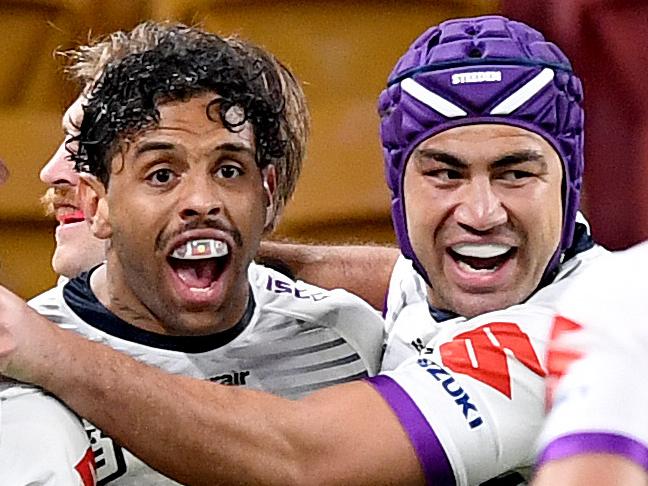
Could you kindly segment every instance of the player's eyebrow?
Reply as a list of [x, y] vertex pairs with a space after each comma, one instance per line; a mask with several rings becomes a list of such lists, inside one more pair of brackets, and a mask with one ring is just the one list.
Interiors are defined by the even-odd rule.
[[246, 153], [253, 158], [256, 156], [255, 152], [249, 144], [238, 142], [226, 142], [218, 145], [214, 150], [220, 151], [239, 152]]
[[[145, 153], [155, 151], [161, 151], [174, 150], [177, 145], [171, 142], [153, 140], [144, 142], [138, 145], [136, 149], [135, 156], [138, 157]], [[255, 153], [250, 145], [238, 142], [225, 142], [214, 146], [214, 152], [222, 151], [246, 153], [253, 158], [255, 157]]]
[[494, 160], [489, 165], [494, 168], [501, 168], [528, 162], [537, 162], [542, 169], [546, 169], [547, 163], [542, 153], [535, 150], [522, 150], [518, 151], [514, 151], [506, 154]]
[[161, 141], [148, 141], [137, 145], [135, 156], [138, 157], [147, 152], [171, 150], [175, 148], [175, 144], [169, 142]]
[[428, 158], [455, 168], [466, 168], [470, 165], [459, 157], [451, 153], [434, 149], [423, 148], [421, 149], [416, 149], [413, 155], [416, 161], [422, 161]]

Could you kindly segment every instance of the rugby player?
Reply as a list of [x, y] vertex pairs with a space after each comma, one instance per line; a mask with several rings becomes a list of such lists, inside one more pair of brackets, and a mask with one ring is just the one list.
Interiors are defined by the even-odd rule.
[[[646, 352], [648, 345], [648, 285], [644, 276], [648, 273], [648, 242], [635, 247], [612, 255], [589, 270], [568, 289], [556, 304], [557, 316], [555, 322], [554, 340], [551, 344], [548, 365], [551, 379], [558, 382], [553, 398], [553, 406], [540, 440], [539, 472], [533, 484], [540, 486], [559, 484], [570, 486], [598, 484], [648, 485], [648, 423], [645, 417], [645, 407], [648, 397], [640, 382], [648, 372]], [[621, 283], [624, 290], [618, 291]]]
[[[302, 163], [308, 120], [303, 93], [291, 73], [266, 51], [235, 38], [224, 39], [184, 25], [148, 23], [77, 51], [78, 70], [97, 70], [92, 61], [116, 50], [115, 42], [128, 52], [112, 56], [102, 75], [68, 113], [71, 135], [63, 145], [91, 175], [66, 174], [68, 159], [60, 157], [42, 171], [50, 180], [79, 185], [86, 195], [86, 211], [74, 210], [91, 220], [90, 228], [99, 241], [108, 241], [107, 262], [33, 299], [31, 305], [56, 323], [174, 373], [185, 374], [218, 383], [245, 386], [295, 398], [322, 387], [376, 374], [382, 351], [383, 321], [365, 302], [343, 291], [328, 292], [251, 263], [261, 236], [275, 225], [276, 218], [293, 189]], [[175, 484], [141, 462], [100, 431], [88, 424], [99, 466], [97, 472], [99, 484]], [[78, 222], [77, 240], [57, 238], [72, 250], [88, 236]], [[67, 254], [58, 250], [54, 261]], [[103, 117], [106, 108], [111, 112], [109, 120]], [[60, 232], [68, 230], [65, 219]]]
[[[5, 373], [44, 386], [138, 454], [143, 460], [180, 481], [192, 484], [238, 483], [262, 484], [478, 484], [514, 470], [525, 472], [534, 462], [534, 441], [544, 418], [544, 354], [554, 316], [553, 302], [570, 283], [606, 252], [592, 243], [584, 224], [576, 222], [583, 165], [581, 85], [561, 51], [528, 26], [499, 16], [447, 21], [423, 34], [397, 64], [380, 102], [387, 175], [392, 191], [394, 220], [404, 258], [397, 264], [387, 317], [391, 322], [384, 373], [371, 379], [328, 388], [296, 401], [168, 374], [52, 326], [35, 315], [18, 323], [2, 319], [14, 341], [1, 362]], [[4, 292], [2, 313], [26, 315], [20, 300]], [[76, 353], [60, 353], [52, 373], [40, 356], [53, 346]], [[96, 364], [92, 374], [71, 362]], [[145, 440], [152, 434], [163, 441]], [[113, 413], [126, 403], [129, 409]]]
[[77, 132], [83, 113], [82, 106], [86, 97], [81, 95], [69, 106], [62, 118], [62, 127], [65, 138], [50, 159], [40, 171], [40, 180], [49, 186], [41, 201], [49, 214], [54, 215], [58, 223], [55, 232], [55, 248], [52, 258], [52, 267], [57, 275], [72, 278], [102, 262], [105, 257], [105, 241], [94, 237], [77, 200], [78, 174], [69, 158], [67, 141]]
[[[95, 482], [94, 457], [90, 448], [90, 444], [79, 419], [55, 398], [32, 386], [4, 379], [0, 381], [0, 484], [14, 485], [81, 486], [93, 486]], [[5, 184], [9, 174], [6, 165], [0, 159], [0, 184]]]

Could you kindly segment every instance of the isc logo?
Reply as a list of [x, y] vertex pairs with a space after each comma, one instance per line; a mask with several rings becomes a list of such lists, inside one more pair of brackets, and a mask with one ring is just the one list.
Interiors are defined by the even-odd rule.
[[328, 298], [328, 294], [324, 291], [300, 289], [288, 282], [280, 280], [274, 279], [270, 276], [267, 277], [266, 290], [279, 294], [284, 293], [289, 293], [299, 299], [309, 299], [316, 302]]
[[477, 72], [459, 73], [453, 74], [451, 78], [453, 85], [464, 84], [501, 82], [502, 78], [501, 71], [475, 71]]

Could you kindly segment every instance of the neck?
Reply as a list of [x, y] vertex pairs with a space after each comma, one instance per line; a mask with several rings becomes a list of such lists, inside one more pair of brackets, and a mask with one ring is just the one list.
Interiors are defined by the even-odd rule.
[[[160, 298], [156, 302], [162, 309], [157, 309], [153, 306], [147, 306], [138, 296], [127, 283], [119, 266], [109, 258], [107, 263], [96, 269], [91, 276], [90, 285], [98, 300], [108, 309], [119, 318], [133, 326], [154, 333], [166, 335], [189, 336], [210, 335], [225, 331], [234, 327], [244, 316], [249, 298], [249, 286], [246, 279], [242, 288], [233, 293], [238, 297], [230, 299], [219, 309], [209, 309], [199, 312], [191, 312], [169, 308]], [[162, 316], [171, 316], [166, 319]]]

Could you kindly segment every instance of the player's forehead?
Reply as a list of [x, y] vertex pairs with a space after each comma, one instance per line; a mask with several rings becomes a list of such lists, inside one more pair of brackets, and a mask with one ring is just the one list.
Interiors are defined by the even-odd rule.
[[[247, 156], [255, 162], [255, 142], [252, 128], [249, 122], [245, 122], [236, 129], [227, 128], [221, 119], [220, 110], [220, 98], [212, 92], [197, 95], [185, 100], [172, 100], [158, 105], [159, 121], [152, 126], [137, 132], [132, 138], [128, 138], [128, 151], [135, 155], [165, 151], [178, 151], [182, 153], [197, 155], [214, 155], [219, 152], [226, 151]], [[233, 107], [224, 114], [225, 116], [242, 118], [242, 114]]]
[[87, 102], [87, 98], [83, 95], [79, 95], [74, 101], [65, 111], [62, 118], [62, 129], [67, 134], [76, 134], [81, 124], [83, 117], [83, 105]]
[[[528, 154], [530, 160], [541, 160], [560, 167], [560, 159], [556, 151], [541, 135], [520, 127], [503, 124], [496, 124], [483, 123], [454, 127], [434, 135], [422, 141], [413, 151], [410, 160], [422, 160], [435, 159], [434, 154], [448, 155], [463, 162], [469, 163], [482, 161], [488, 163], [513, 154], [517, 155]], [[522, 161], [525, 157], [516, 157]]]
[[451, 147], [457, 149], [464, 147], [469, 150], [473, 146], [480, 146], [481, 150], [488, 146], [504, 150], [508, 147], [517, 148], [529, 147], [527, 148], [553, 152], [551, 145], [540, 135], [524, 128], [503, 124], [484, 124], [479, 124], [459, 126], [445, 130], [422, 141], [415, 149]]

